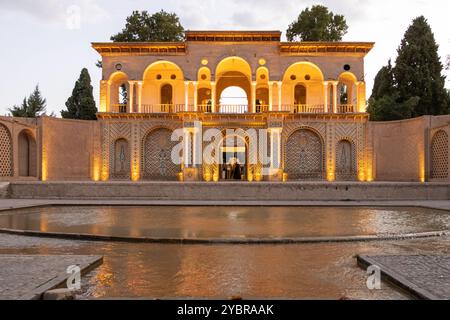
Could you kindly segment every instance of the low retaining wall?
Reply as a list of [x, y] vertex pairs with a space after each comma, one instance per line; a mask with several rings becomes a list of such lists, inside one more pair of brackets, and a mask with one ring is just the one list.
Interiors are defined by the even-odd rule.
[[386, 182], [360, 183], [356, 182], [344, 183], [307, 182], [267, 183], [237, 183], [233, 182], [215, 183], [145, 182], [108, 182], [104, 183], [86, 182], [12, 182], [9, 187], [10, 197], [20, 199], [130, 199], [153, 200], [185, 200], [208, 201], [302, 201], [389, 200], [450, 200], [450, 183], [394, 183]]
[[9, 194], [9, 182], [0, 182], [0, 199], [5, 198], [7, 198]]

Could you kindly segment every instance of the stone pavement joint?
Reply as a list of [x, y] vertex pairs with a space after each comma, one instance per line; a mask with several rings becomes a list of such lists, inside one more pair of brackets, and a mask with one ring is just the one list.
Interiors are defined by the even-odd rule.
[[80, 267], [82, 276], [103, 263], [103, 257], [99, 256], [63, 255], [50, 255], [46, 256], [40, 255], [0, 255], [0, 300], [39, 300], [45, 292], [62, 286], [66, 282], [70, 275], [66, 272], [68, 267], [72, 265], [77, 265]]
[[398, 286], [416, 298], [430, 300], [450, 300], [450, 255], [375, 255], [377, 256], [358, 255], [357, 258], [358, 265], [363, 268], [370, 266], [378, 266], [381, 270], [382, 276], [388, 281]]

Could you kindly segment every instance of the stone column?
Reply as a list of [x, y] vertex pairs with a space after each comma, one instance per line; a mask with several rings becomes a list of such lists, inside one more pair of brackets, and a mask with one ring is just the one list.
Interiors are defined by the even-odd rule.
[[211, 104], [212, 104], [211, 108], [213, 113], [219, 112], [218, 108], [216, 106], [216, 82], [211, 81]]
[[184, 111], [188, 112], [189, 110], [189, 86], [190, 82], [188, 81], [186, 81], [184, 82], [185, 86], [185, 106]]
[[366, 111], [366, 91], [365, 82], [363, 81], [359, 81], [356, 83], [357, 89], [357, 101], [356, 112], [365, 113]]
[[333, 86], [333, 98], [332, 96], [333, 102], [333, 113], [338, 113], [338, 96], [337, 92], [338, 82], [336, 81], [331, 82], [331, 83]]
[[282, 81], [278, 81], [277, 83], [278, 89], [278, 111], [283, 111], [282, 104]]
[[269, 87], [269, 111], [273, 111], [273, 86], [274, 82], [273, 81], [269, 81], [268, 83]]
[[251, 102], [249, 106], [249, 109], [251, 110], [247, 110], [251, 113], [256, 113], [256, 88], [257, 84], [256, 81], [252, 81], [251, 86]]
[[140, 113], [142, 112], [142, 97], [143, 87], [143, 83], [142, 81], [138, 81], [137, 83], [138, 87], [137, 95], [138, 107], [137, 112]]
[[328, 107], [328, 100], [329, 94], [328, 87], [329, 89], [328, 84], [329, 84], [328, 81], [326, 81], [322, 84], [324, 84], [324, 113], [328, 113], [329, 112]]
[[132, 113], [135, 111], [133, 110], [134, 104], [134, 81], [129, 81], [128, 104], [128, 113]]
[[100, 83], [100, 101], [99, 112], [103, 113], [108, 111], [109, 105], [109, 100], [110, 82], [106, 80], [102, 80]]
[[194, 111], [197, 112], [198, 112], [198, 82], [193, 82], [194, 86]]

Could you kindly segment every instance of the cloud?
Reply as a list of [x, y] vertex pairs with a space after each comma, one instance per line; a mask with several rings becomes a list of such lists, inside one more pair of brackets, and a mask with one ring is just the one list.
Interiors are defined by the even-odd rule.
[[109, 17], [108, 12], [99, 5], [96, 0], [22, 0], [0, 0], [0, 12], [11, 15], [13, 18], [17, 15], [25, 14], [41, 22], [49, 23], [66, 24], [68, 19], [76, 12], [80, 14], [80, 18], [82, 22], [91, 23], [97, 23]]

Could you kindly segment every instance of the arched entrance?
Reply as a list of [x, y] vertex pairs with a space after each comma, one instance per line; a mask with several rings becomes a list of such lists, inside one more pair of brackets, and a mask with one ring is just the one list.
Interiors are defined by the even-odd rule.
[[28, 130], [24, 130], [19, 133], [18, 139], [19, 163], [19, 177], [37, 177], [37, 157], [36, 142], [32, 134]]
[[220, 151], [221, 152], [220, 157], [221, 163], [219, 171], [220, 173], [220, 179], [224, 181], [246, 181], [248, 174], [248, 152], [247, 143], [244, 138], [237, 135], [232, 135], [230, 136], [225, 136], [221, 144]]
[[324, 176], [324, 156], [322, 140], [318, 134], [308, 129], [301, 129], [294, 132], [287, 140], [286, 147], [285, 172], [288, 172], [289, 179], [294, 180], [322, 180]]
[[172, 161], [172, 149], [179, 143], [175, 141], [171, 141], [172, 131], [168, 129], [162, 128], [151, 131], [146, 137], [143, 142], [143, 179], [159, 181], [168, 180], [176, 180], [177, 174], [180, 170], [180, 166]]

